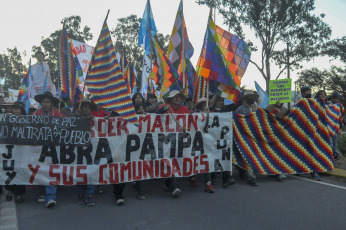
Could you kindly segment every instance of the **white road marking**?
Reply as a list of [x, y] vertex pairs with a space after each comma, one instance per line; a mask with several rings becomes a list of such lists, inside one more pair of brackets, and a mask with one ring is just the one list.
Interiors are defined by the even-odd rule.
[[17, 221], [16, 209], [14, 200], [10, 201], [6, 201], [5, 197], [6, 195], [4, 194], [0, 196], [0, 230], [18, 230]]
[[298, 176], [289, 175], [289, 177], [293, 177], [294, 178], [303, 180], [311, 182], [320, 184], [328, 186], [337, 188], [341, 189], [346, 190], [346, 187], [337, 185], [324, 182], [320, 181], [317, 181], [310, 179]]

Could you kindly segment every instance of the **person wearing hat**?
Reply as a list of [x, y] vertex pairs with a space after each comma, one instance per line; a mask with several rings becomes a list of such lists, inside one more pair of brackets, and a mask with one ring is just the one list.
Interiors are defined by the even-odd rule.
[[189, 111], [187, 107], [181, 104], [186, 101], [186, 97], [184, 94], [177, 90], [172, 90], [166, 98], [164, 99], [165, 103], [166, 104], [161, 105], [156, 111], [156, 114], [162, 114], [170, 112], [168, 111], [171, 110], [173, 114], [174, 113], [180, 114], [189, 113]]
[[[52, 116], [53, 117], [60, 117], [64, 116], [57, 110], [53, 108], [59, 104], [59, 100], [53, 96], [51, 92], [46, 91], [42, 94], [37, 94], [34, 98], [41, 106], [41, 108], [34, 112], [32, 115]], [[57, 186], [51, 185], [45, 187], [45, 197], [46, 207], [49, 208], [56, 206], [56, 196]], [[39, 187], [40, 191], [40, 197], [38, 201], [42, 202], [42, 196], [44, 196], [42, 191], [42, 187]]]
[[[177, 90], [171, 90], [169, 94], [164, 100], [165, 100], [165, 104], [161, 105], [156, 111], [156, 114], [163, 114], [171, 112], [171, 113], [182, 114], [189, 114], [189, 109], [185, 106], [181, 104], [186, 100], [186, 96], [181, 92]], [[166, 179], [165, 183], [168, 188], [171, 192], [172, 197], [178, 197], [181, 192], [181, 191], [177, 186], [177, 182], [175, 177], [171, 177], [171, 178]]]
[[8, 102], [6, 102], [2, 105], [4, 109], [5, 114], [12, 114], [13, 110], [13, 103], [15, 102], [10, 101]]
[[[24, 185], [5, 185], [5, 188], [9, 191], [7, 195], [6, 196], [6, 200], [8, 200], [8, 201], [12, 200], [13, 196], [16, 203], [21, 203], [24, 201], [23, 198], [24, 193], [25, 195], [26, 189]], [[13, 115], [19, 116], [22, 115], [26, 115], [24, 102], [19, 101], [17, 101], [13, 103], [12, 107], [13, 111]]]
[[44, 57], [44, 53], [40, 50], [35, 53], [36, 60], [37, 58], [37, 63], [31, 66], [32, 83], [31, 92], [31, 98], [33, 98], [37, 95], [43, 93], [43, 91], [44, 83], [47, 82], [47, 86], [46, 91], [47, 91], [51, 92], [54, 96], [56, 93], [56, 88], [53, 82], [52, 81], [50, 74], [49, 66], [44, 61], [43, 63]]
[[[243, 104], [236, 109], [235, 112], [237, 114], [248, 115], [252, 112], [252, 106], [256, 101], [256, 96], [253, 91], [247, 90], [244, 94], [241, 99]], [[239, 167], [235, 167], [238, 169], [240, 178], [241, 177], [242, 179], [246, 173], [248, 181], [248, 183], [249, 185], [254, 186], [258, 186], [258, 184], [256, 180], [256, 178], [253, 172], [249, 171], [247, 171]]]

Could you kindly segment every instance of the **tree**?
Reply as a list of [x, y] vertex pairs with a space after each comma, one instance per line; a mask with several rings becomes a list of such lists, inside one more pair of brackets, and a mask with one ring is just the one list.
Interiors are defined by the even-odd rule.
[[328, 74], [329, 74], [327, 70], [324, 70], [322, 71], [316, 68], [314, 68], [310, 69], [301, 71], [298, 75], [298, 79], [296, 82], [296, 83], [299, 89], [305, 86], [310, 86], [313, 91], [315, 91], [323, 89], [325, 90], [327, 87], [327, 78]]
[[[269, 88], [269, 82], [272, 78], [271, 67], [274, 62], [280, 69], [276, 79], [283, 73], [287, 64], [287, 53], [286, 44], [289, 43], [290, 66], [294, 68], [301, 68], [301, 62], [310, 60], [322, 53], [322, 47], [330, 37], [331, 33], [330, 27], [321, 20], [325, 15], [316, 16], [312, 14], [314, 7], [315, 0], [218, 0], [196, 0], [197, 3], [212, 6], [214, 5], [222, 16], [226, 25], [235, 32], [235, 34], [244, 40], [245, 36], [243, 28], [247, 26], [251, 29], [259, 40], [262, 47], [259, 47], [261, 54], [261, 60], [249, 60], [260, 72], [266, 83], [267, 92]], [[252, 52], [259, 50], [251, 42], [247, 42]]]
[[[138, 41], [138, 34], [141, 21], [141, 18], [139, 18], [135, 15], [130, 15], [130, 16], [123, 18], [118, 19], [118, 22], [115, 27], [111, 32], [114, 39], [114, 45], [115, 49], [118, 53], [125, 52], [127, 57], [135, 67], [139, 77], [141, 75], [142, 69], [143, 56], [144, 52], [142, 48], [137, 45]], [[166, 53], [168, 49], [168, 44], [170, 36], [168, 35], [165, 36], [160, 33], [155, 34], [155, 38], [162, 49]], [[137, 85], [141, 85], [139, 81]], [[137, 79], [141, 79], [140, 77]]]
[[[22, 80], [28, 68], [28, 67], [22, 64], [22, 55], [17, 49], [15, 46], [13, 49], [7, 49], [7, 54], [0, 54], [0, 79], [4, 80], [4, 88], [6, 92], [9, 88], [15, 89], [19, 89], [21, 85]], [[26, 53], [23, 53], [24, 57]]]
[[346, 36], [343, 36], [345, 37], [335, 39], [326, 43], [324, 47], [325, 50], [323, 52], [324, 55], [327, 55], [331, 57], [336, 59], [340, 59], [340, 61], [346, 64]]
[[[50, 34], [49, 38], [42, 38], [40, 46], [33, 46], [32, 50], [34, 54], [38, 50], [44, 51], [45, 55], [45, 62], [49, 65], [51, 76], [53, 81], [57, 86], [58, 72], [58, 53], [60, 37], [61, 32], [61, 28]], [[85, 42], [90, 41], [93, 37], [90, 31], [90, 27], [86, 26], [82, 29], [80, 25], [81, 23], [81, 16], [70, 16], [65, 18], [61, 22], [62, 26], [65, 23], [66, 30], [70, 38], [81, 42]]]

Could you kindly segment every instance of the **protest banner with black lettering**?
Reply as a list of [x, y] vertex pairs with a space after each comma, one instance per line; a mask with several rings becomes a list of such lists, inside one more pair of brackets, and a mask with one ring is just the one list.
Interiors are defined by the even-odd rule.
[[0, 144], [32, 145], [73, 145], [82, 146], [90, 143], [91, 138], [90, 125], [90, 120], [86, 118], [76, 117], [56, 117], [42, 116], [24, 115], [18, 116], [10, 114], [0, 114]]
[[[180, 177], [188, 177], [200, 173], [224, 171], [231, 171], [232, 147], [232, 113], [210, 113], [208, 133], [204, 132], [207, 117], [203, 114], [148, 115], [139, 117], [139, 127], [129, 124], [120, 117], [115, 117], [107, 119], [101, 118], [95, 118], [91, 123], [91, 143], [83, 146], [44, 146], [0, 145], [0, 162], [0, 184], [72, 185], [79, 184], [111, 184], [157, 178]], [[175, 119], [186, 130], [181, 130], [174, 120]]]

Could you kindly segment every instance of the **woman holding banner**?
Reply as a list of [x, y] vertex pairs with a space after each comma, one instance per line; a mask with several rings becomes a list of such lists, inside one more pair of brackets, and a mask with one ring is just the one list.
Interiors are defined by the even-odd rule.
[[[5, 188], [9, 191], [7, 195], [6, 196], [6, 200], [8, 201], [12, 200], [13, 196], [16, 203], [21, 203], [24, 201], [23, 198], [24, 193], [25, 195], [26, 189], [24, 185], [6, 185]], [[18, 102], [14, 102], [12, 106], [12, 114], [17, 115], [15, 116], [26, 115], [25, 106], [23, 102], [17, 101]]]

